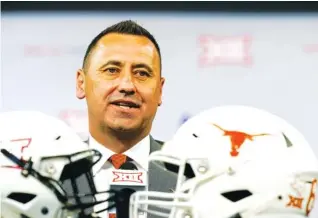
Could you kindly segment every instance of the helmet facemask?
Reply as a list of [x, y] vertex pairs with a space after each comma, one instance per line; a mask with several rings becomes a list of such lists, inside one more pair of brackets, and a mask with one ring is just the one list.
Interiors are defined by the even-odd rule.
[[[21, 169], [21, 175], [26, 178], [28, 177], [32, 177], [39, 181], [50, 190], [53, 192], [57, 199], [61, 203], [60, 214], [62, 218], [65, 214], [72, 215], [71, 217], [92, 217], [92, 207], [100, 202], [94, 201], [94, 196], [99, 193], [96, 190], [91, 171], [92, 167], [100, 160], [101, 154], [95, 150], [88, 150], [77, 152], [72, 154], [46, 157], [41, 157], [39, 161], [33, 162], [31, 157], [28, 161], [23, 161], [12, 154], [5, 149], [1, 149], [1, 152]], [[86, 187], [86, 192], [82, 191], [83, 187]], [[25, 198], [25, 196], [20, 193], [20, 197]], [[18, 169], [10, 169], [14, 171]], [[17, 199], [15, 200], [19, 201], [22, 199]]]

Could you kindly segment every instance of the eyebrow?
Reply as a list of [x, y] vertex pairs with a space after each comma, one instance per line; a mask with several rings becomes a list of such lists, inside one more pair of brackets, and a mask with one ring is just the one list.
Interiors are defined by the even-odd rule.
[[124, 66], [123, 65], [123, 63], [119, 61], [111, 60], [108, 61], [99, 68], [101, 69], [109, 65], [114, 65], [120, 67]]
[[[100, 67], [100, 69], [104, 68], [109, 65], [113, 65], [115, 66], [122, 67], [124, 64], [122, 62], [113, 60], [110, 60], [108, 61]], [[150, 73], [153, 73], [153, 69], [148, 65], [143, 63], [136, 63], [138, 64], [134, 64], [133, 63], [132, 68], [143, 68], [148, 69], [146, 70]]]
[[133, 68], [143, 68], [148, 69], [146, 70], [150, 73], [153, 73], [153, 70], [149, 65], [141, 63], [137, 63], [139, 64], [133, 64]]

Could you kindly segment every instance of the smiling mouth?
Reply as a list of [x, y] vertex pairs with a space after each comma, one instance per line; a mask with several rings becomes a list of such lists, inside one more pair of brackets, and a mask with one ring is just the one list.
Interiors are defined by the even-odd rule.
[[128, 109], [137, 108], [137, 109], [140, 108], [140, 105], [138, 105], [132, 102], [115, 102], [111, 104], [114, 105], [115, 105], [120, 107], [124, 109]]

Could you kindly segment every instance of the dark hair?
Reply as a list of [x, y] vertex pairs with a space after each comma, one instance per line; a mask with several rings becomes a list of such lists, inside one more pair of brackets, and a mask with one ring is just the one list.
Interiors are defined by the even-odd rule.
[[160, 70], [161, 68], [161, 57], [160, 48], [157, 42], [152, 34], [147, 30], [135, 22], [130, 20], [126, 20], [113, 25], [107, 28], [97, 35], [92, 41], [89, 45], [86, 51], [83, 62], [83, 69], [85, 69], [86, 68], [88, 63], [88, 59], [94, 48], [100, 39], [104, 36], [111, 33], [115, 33], [131, 35], [143, 36], [147, 38], [153, 43], [156, 48], [159, 55], [160, 61]]

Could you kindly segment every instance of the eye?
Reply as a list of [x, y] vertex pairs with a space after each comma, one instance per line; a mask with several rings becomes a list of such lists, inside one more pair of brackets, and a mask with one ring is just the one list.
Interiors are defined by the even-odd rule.
[[120, 70], [116, 68], [108, 68], [104, 71], [109, 73], [112, 74], [116, 73]]
[[139, 70], [140, 71], [136, 71], [136, 75], [137, 74], [142, 77], [149, 77], [150, 75], [147, 71]]

